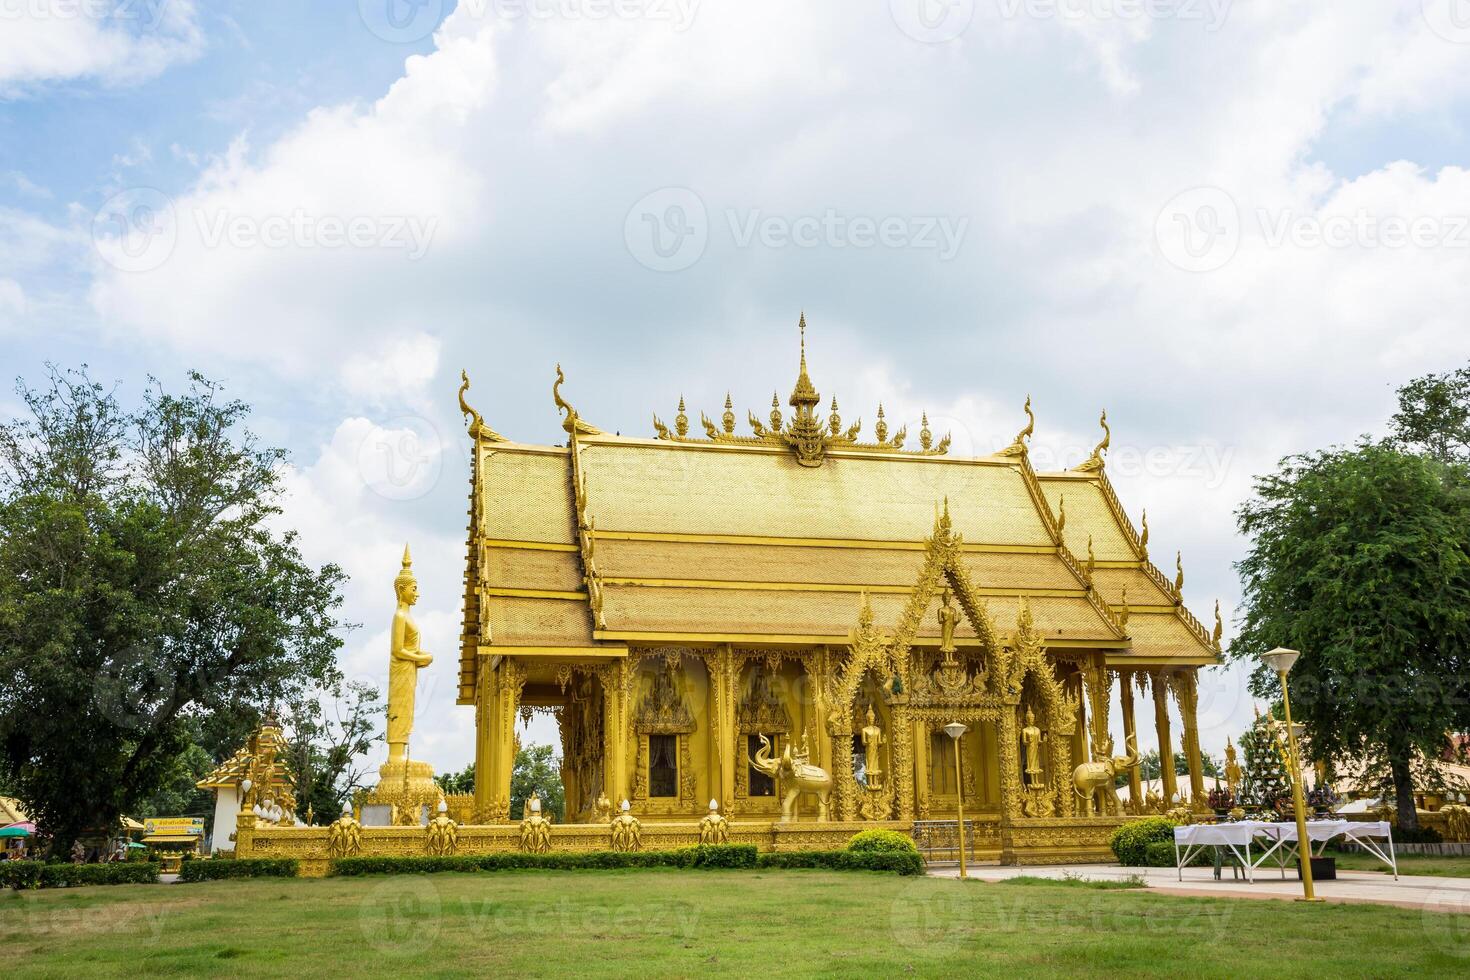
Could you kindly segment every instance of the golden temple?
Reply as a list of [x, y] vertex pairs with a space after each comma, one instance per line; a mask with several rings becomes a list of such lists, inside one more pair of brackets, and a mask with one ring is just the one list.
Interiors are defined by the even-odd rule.
[[[698, 842], [714, 817], [729, 840], [769, 848], [841, 846], [855, 831], [876, 826], [916, 832], [927, 821], [954, 821], [962, 798], [974, 857], [1029, 863], [1108, 857], [1107, 837], [1127, 815], [1112, 790], [1113, 776], [1126, 772], [1138, 802], [1135, 699], [1152, 697], [1159, 744], [1173, 748], [1168, 701], [1176, 702], [1190, 771], [1187, 792], [1177, 785], [1172, 751], [1161, 752], [1167, 805], [1205, 803], [1196, 724], [1197, 670], [1220, 661], [1218, 611], [1213, 635], [1182, 605], [1182, 570], [1171, 580], [1149, 560], [1147, 522], [1135, 529], [1106, 475], [1109, 429], [1085, 462], [1066, 472], [1036, 473], [1028, 453], [1034, 415], [1006, 449], [973, 459], [951, 456], [949, 437], [889, 430], [880, 406], [870, 439], [823, 402], [806, 366], [805, 317], [795, 389], [740, 433], [729, 396], [720, 415], [691, 423], [682, 398], [671, 427], [655, 417], [650, 439], [607, 434], [567, 401], [560, 366], [552, 389], [568, 440], [555, 447], [514, 442], [494, 430], [469, 403], [467, 375], [458, 394], [471, 442], [471, 486], [457, 700], [476, 709], [475, 793], [447, 802], [461, 851], [511, 849], [532, 836], [547, 848], [604, 849], [619, 842], [617, 819], [641, 821], [641, 847]], [[515, 830], [509, 816], [517, 721], [549, 712], [559, 722], [567, 823]], [[421, 846], [398, 830], [359, 828], [364, 854], [378, 832], [385, 854]], [[257, 838], [252, 849], [307, 855], [313, 850]], [[1120, 711], [1124, 755], [1115, 755], [1108, 716]], [[954, 743], [944, 729], [954, 721], [971, 734]]]

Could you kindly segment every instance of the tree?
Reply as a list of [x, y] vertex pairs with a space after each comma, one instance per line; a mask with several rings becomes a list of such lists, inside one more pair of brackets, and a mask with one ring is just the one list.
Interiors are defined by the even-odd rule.
[[510, 816], [513, 821], [523, 819], [525, 802], [534, 791], [541, 801], [543, 812], [553, 814], [557, 823], [564, 819], [564, 790], [559, 769], [560, 760], [555, 755], [551, 745], [533, 745], [519, 749], [516, 755], [511, 779]]
[[1402, 448], [1426, 454], [1441, 462], [1470, 462], [1470, 367], [1439, 375], [1430, 375], [1411, 381], [1398, 391], [1399, 410], [1391, 420], [1394, 442]]
[[1465, 668], [1470, 667], [1470, 476], [1464, 466], [1364, 441], [1351, 448], [1339, 448], [1283, 459], [1277, 472], [1256, 480], [1254, 497], [1237, 511], [1239, 529], [1253, 540], [1247, 555], [1237, 566], [1244, 585], [1244, 616], [1230, 655], [1256, 664], [1251, 683], [1253, 692], [1270, 700], [1279, 697], [1279, 681], [1256, 658], [1271, 647], [1286, 646], [1303, 652], [1290, 676], [1293, 716], [1307, 727], [1307, 758], [1384, 757], [1391, 770], [1401, 827], [1416, 829], [1411, 763], [1417, 754], [1438, 756], [1447, 733], [1470, 727]]
[[140, 801], [130, 816], [138, 818], [187, 816], [205, 818], [207, 832], [212, 822], [214, 809], [214, 791], [197, 789], [196, 783], [215, 768], [216, 760], [197, 743], [191, 742], [174, 758], [158, 788], [147, 797]]
[[309, 805], [315, 817], [333, 819], [356, 790], [363, 788], [371, 767], [365, 760], [373, 745], [383, 739], [376, 726], [382, 711], [380, 692], [375, 686], [359, 682], [348, 682], [327, 692], [333, 703], [334, 718], [328, 718], [322, 707], [322, 697], [313, 695], [299, 699], [292, 704], [285, 720], [287, 743], [286, 762], [295, 780], [297, 816], [304, 820]]
[[218, 708], [263, 707], [334, 682], [343, 574], [333, 565], [313, 569], [301, 559], [294, 532], [278, 530], [283, 450], [260, 447], [245, 426], [248, 407], [222, 398], [219, 386], [193, 373], [183, 395], [167, 394], [155, 380], [132, 412], [82, 371], [61, 373], [53, 368], [46, 388], [16, 387], [30, 415], [0, 425], [0, 682], [0, 769], [61, 854], [88, 828], [109, 828], [162, 787], [198, 729], [191, 726]]
[[1272, 719], [1258, 717], [1250, 728], [1242, 734], [1240, 741], [1243, 757], [1244, 779], [1241, 788], [1241, 803], [1264, 810], [1274, 809], [1281, 800], [1291, 800], [1290, 779], [1284, 757], [1268, 725]]
[[[436, 777], [436, 782], [445, 794], [468, 794], [474, 792], [475, 766], [471, 763], [458, 773], [444, 773]], [[518, 754], [517, 763], [521, 760]]]

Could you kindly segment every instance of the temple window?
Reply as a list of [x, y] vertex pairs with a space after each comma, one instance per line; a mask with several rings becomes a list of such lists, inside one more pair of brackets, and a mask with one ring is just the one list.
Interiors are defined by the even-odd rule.
[[[775, 795], [775, 787], [774, 780], [768, 775], [750, 766], [748, 770], [748, 797], [771, 797]], [[747, 736], [747, 749], [749, 757], [753, 758], [761, 750], [760, 734], [752, 734]], [[766, 735], [772, 746], [771, 755], [775, 756], [777, 752], [776, 748], [778, 736], [774, 734]]]
[[930, 751], [929, 755], [931, 782], [934, 793], [938, 795], [954, 795], [956, 791], [955, 784], [954, 754], [955, 750], [954, 741], [942, 731], [930, 732]]
[[677, 735], [648, 735], [649, 747], [649, 793], [651, 797], [678, 797]]

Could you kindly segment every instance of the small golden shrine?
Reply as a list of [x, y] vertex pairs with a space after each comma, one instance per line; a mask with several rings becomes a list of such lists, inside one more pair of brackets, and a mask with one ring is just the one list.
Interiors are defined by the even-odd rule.
[[274, 814], [279, 809], [281, 819], [268, 822], [294, 822], [295, 796], [294, 778], [284, 758], [287, 748], [282, 729], [273, 717], [267, 716], [244, 746], [196, 783], [196, 788], [214, 790], [217, 797], [213, 822], [211, 851], [228, 851], [233, 849], [238, 817], [241, 812]]
[[[560, 366], [551, 389], [568, 441], [559, 447], [518, 443], [496, 432], [468, 402], [469, 378], [463, 375], [458, 404], [468, 421], [472, 473], [457, 700], [476, 711], [474, 796], [434, 801], [427, 768], [407, 760], [415, 672], [429, 663], [407, 610], [417, 596], [405, 551], [390, 673], [388, 761], [371, 799], [386, 800], [407, 780], [402, 798], [440, 816], [377, 827], [346, 812], [331, 829], [245, 831], [245, 853], [297, 855], [307, 873], [324, 873], [329, 856], [678, 847], [712, 839], [773, 849], [841, 847], [854, 832], [879, 826], [920, 835], [965, 811], [972, 857], [1031, 863], [1109, 859], [1108, 837], [1138, 804], [1121, 802], [1114, 777], [1127, 773], [1131, 801], [1140, 801], [1135, 698], [1152, 698], [1168, 805], [1204, 805], [1196, 716], [1198, 668], [1220, 662], [1220, 621], [1209, 631], [1182, 605], [1182, 560], [1171, 579], [1150, 561], [1147, 516], [1136, 528], [1107, 478], [1108, 420], [1090, 457], [1067, 472], [1036, 473], [1028, 455], [1035, 415], [1000, 452], [968, 459], [950, 455], [949, 437], [891, 427], [879, 405], [871, 429], [824, 404], [807, 368], [804, 316], [796, 381], [784, 408], [778, 394], [764, 418], [749, 412], [742, 433], [729, 395], [721, 412], [692, 422], [682, 398], [670, 425], [655, 416], [651, 438], [607, 434], [568, 402]], [[566, 821], [553, 825], [530, 800], [518, 825], [508, 816], [518, 723], [541, 711], [555, 717], [560, 733]], [[1170, 700], [1183, 720], [1182, 748], [1191, 765], [1187, 789], [1174, 773]], [[1109, 728], [1116, 708], [1122, 740]]]

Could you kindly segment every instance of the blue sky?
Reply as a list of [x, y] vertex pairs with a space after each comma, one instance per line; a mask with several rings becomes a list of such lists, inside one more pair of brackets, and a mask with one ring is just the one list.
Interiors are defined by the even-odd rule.
[[[1234, 509], [1279, 456], [1381, 430], [1397, 383], [1466, 363], [1470, 194], [1470, 3], [1465, 0], [880, 0], [786, 4], [768, 0], [365, 0], [350, 2], [119, 0], [78, 19], [61, 0], [0, 0], [0, 348], [7, 373], [38, 379], [46, 362], [83, 363], [135, 393], [149, 372], [171, 382], [196, 367], [257, 405], [256, 429], [293, 451], [288, 512], [312, 558], [348, 568], [349, 671], [381, 674], [397, 552], [412, 539], [425, 590], [420, 618], [443, 675], [430, 680], [415, 746], [443, 768], [468, 761], [473, 712], [451, 706], [463, 526], [464, 435], [453, 399], [461, 366], [475, 379], [471, 400], [497, 429], [529, 442], [560, 438], [549, 390], [555, 362], [567, 367], [569, 397], [601, 427], [644, 433], [685, 394], [692, 410], [717, 410], [730, 389], [742, 414], [792, 383], [797, 312], [807, 310], [813, 378], [855, 418], [883, 401], [896, 425], [927, 411], [963, 451], [985, 451], [1009, 441], [1033, 395], [1038, 459], [1063, 465], [1091, 448], [1101, 407], [1114, 424], [1112, 476], [1133, 515], [1148, 507], [1156, 554], [1184, 551], [1189, 605], [1202, 615], [1236, 600]], [[1217, 748], [1251, 710], [1225, 679], [1202, 713], [1206, 748]]]

